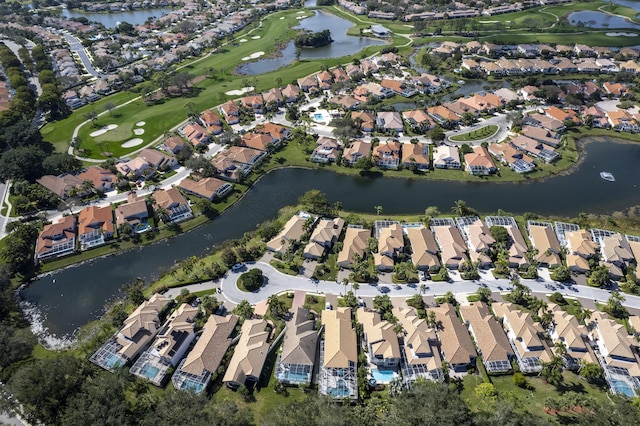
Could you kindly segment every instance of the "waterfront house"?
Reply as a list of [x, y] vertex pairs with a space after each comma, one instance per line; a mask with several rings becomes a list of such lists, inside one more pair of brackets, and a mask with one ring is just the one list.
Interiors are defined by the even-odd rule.
[[458, 269], [462, 263], [469, 261], [466, 253], [467, 249], [462, 236], [459, 231], [454, 225], [452, 219], [446, 219], [446, 221], [432, 221], [430, 230], [434, 233], [435, 239], [440, 249], [442, 262], [445, 267], [449, 269]]
[[[404, 237], [401, 225], [398, 223], [393, 223], [386, 226], [379, 228], [378, 245], [378, 252], [374, 254], [374, 264], [377, 269], [383, 271], [389, 271], [393, 270], [395, 257], [400, 253], [404, 251]], [[377, 221], [376, 226], [378, 230], [379, 223]]]
[[212, 178], [204, 178], [199, 180], [187, 179], [183, 179], [179, 185], [179, 188], [190, 194], [205, 198], [211, 201], [220, 200], [233, 190], [233, 185], [220, 179]]
[[47, 259], [55, 257], [59, 257], [70, 254], [75, 250], [76, 232], [76, 217], [71, 215], [65, 216], [54, 223], [45, 226], [39, 234], [36, 245], [35, 257], [36, 261]]
[[605, 265], [609, 268], [609, 272], [613, 279], [618, 279], [624, 277], [624, 270], [631, 262], [635, 260], [634, 256], [627, 239], [618, 233], [612, 233], [603, 237], [598, 241], [600, 246], [602, 259]]
[[560, 256], [561, 249], [560, 244], [551, 224], [547, 222], [531, 221], [527, 221], [527, 226], [530, 239], [533, 245], [538, 250], [538, 254], [534, 258], [541, 266], [550, 267], [562, 266], [562, 260]]
[[430, 166], [429, 144], [417, 143], [415, 144], [403, 144], [402, 149], [402, 167], [409, 169], [414, 169], [423, 172], [429, 170]]
[[316, 147], [312, 153], [310, 157], [310, 161], [320, 163], [327, 163], [336, 162], [340, 154], [341, 146], [338, 141], [332, 138], [324, 136], [321, 136], [316, 142]]
[[402, 144], [396, 140], [388, 140], [386, 141], [382, 141], [374, 147], [372, 157], [372, 162], [380, 168], [391, 169], [398, 169], [400, 162], [400, 151], [402, 147]]
[[85, 249], [103, 244], [114, 235], [114, 223], [112, 206], [103, 206], [105, 207], [89, 206], [81, 210], [78, 216], [78, 239], [80, 242], [80, 249]]
[[518, 173], [526, 173], [535, 169], [535, 163], [531, 158], [508, 143], [493, 143], [488, 146], [489, 152], [504, 164], [508, 165], [510, 168]]
[[130, 364], [147, 346], [155, 337], [160, 330], [162, 313], [170, 302], [170, 299], [158, 293], [154, 293], [149, 300], [142, 302], [125, 320], [118, 332], [113, 336], [90, 357], [90, 361], [106, 370], [113, 371], [115, 368]]
[[551, 353], [544, 343], [543, 335], [543, 331], [539, 324], [534, 322], [530, 314], [516, 309], [511, 303], [499, 302], [493, 302], [492, 307], [497, 318], [502, 321], [503, 328], [507, 334], [510, 343], [514, 351], [520, 370], [525, 373], [535, 373], [541, 371], [543, 362], [550, 362], [552, 357]]
[[261, 134], [252, 132], [248, 132], [242, 135], [241, 141], [241, 145], [250, 148], [256, 149], [262, 151], [267, 151], [271, 149], [275, 144], [274, 140], [270, 135], [266, 134]]
[[439, 250], [432, 232], [428, 228], [422, 227], [406, 227], [405, 232], [409, 240], [411, 247], [411, 260], [412, 262], [418, 270], [437, 270], [440, 266], [440, 261], [438, 255]]
[[337, 217], [332, 219], [325, 218], [320, 219], [316, 225], [310, 237], [309, 242], [304, 249], [304, 258], [319, 259], [324, 255], [325, 251], [330, 249], [340, 236], [342, 232], [345, 222], [342, 218]]
[[473, 147], [473, 152], [464, 155], [465, 165], [465, 171], [475, 176], [485, 176], [496, 172], [497, 169], [489, 153], [485, 147], [481, 145]]
[[510, 144], [516, 148], [534, 157], [542, 160], [546, 163], [551, 163], [559, 158], [559, 154], [551, 147], [546, 146], [538, 141], [522, 135], [518, 135], [510, 141]]
[[403, 81], [398, 80], [384, 79], [384, 78], [380, 81], [380, 85], [385, 88], [398, 95], [405, 97], [411, 97], [418, 93], [414, 86], [410, 85]]
[[343, 248], [338, 254], [337, 261], [337, 265], [342, 268], [350, 268], [356, 254], [359, 258], [363, 258], [368, 245], [368, 239], [371, 235], [371, 230], [349, 226], [346, 231], [343, 243]]
[[583, 273], [590, 270], [589, 258], [596, 256], [598, 246], [591, 238], [589, 231], [582, 229], [575, 231], [569, 231], [565, 233], [567, 250], [566, 259], [566, 263], [570, 270]]
[[331, 85], [333, 82], [333, 76], [329, 71], [325, 70], [324, 70], [319, 73], [316, 76], [319, 85], [322, 90], [326, 90], [330, 89]]
[[526, 125], [522, 127], [522, 134], [527, 137], [535, 140], [551, 147], [556, 148], [561, 144], [560, 135], [556, 132], [540, 127]]
[[222, 381], [229, 387], [235, 389], [249, 382], [255, 383], [259, 380], [264, 364], [269, 352], [269, 347], [270, 327], [267, 321], [263, 319], [248, 319], [244, 321], [241, 331], [241, 337], [236, 346], [228, 367]]
[[446, 169], [460, 169], [461, 167], [460, 158], [459, 153], [456, 147], [445, 145], [441, 145], [433, 148], [433, 164], [435, 168]]
[[460, 117], [453, 112], [442, 105], [436, 105], [438, 106], [429, 107], [427, 110], [428, 114], [439, 124], [450, 123], [460, 123]]
[[490, 256], [495, 240], [492, 236], [487, 226], [477, 217], [471, 215], [466, 217], [460, 217], [456, 218], [457, 225], [467, 244], [468, 248], [469, 256], [473, 262], [477, 264], [479, 268], [487, 268], [492, 266], [492, 261]]
[[420, 318], [416, 309], [412, 307], [396, 308], [394, 307], [392, 312], [402, 326], [402, 344], [400, 348], [401, 354], [401, 366], [403, 382], [408, 386], [420, 379], [425, 379], [440, 382], [444, 379], [442, 368], [442, 359], [440, 351], [440, 343], [436, 334], [435, 330], [428, 325], [426, 319]]
[[256, 133], [260, 134], [269, 135], [273, 140], [273, 145], [279, 145], [283, 140], [289, 139], [290, 135], [290, 130], [287, 128], [278, 124], [271, 122], [266, 122], [256, 126], [253, 130]]
[[347, 307], [339, 307], [334, 310], [322, 310], [322, 323], [324, 327], [324, 338], [321, 342], [320, 353], [320, 368], [318, 382], [318, 390], [321, 395], [326, 395], [338, 399], [356, 399], [358, 395], [357, 390], [357, 365], [358, 361], [357, 350], [357, 337], [351, 321], [351, 309]]
[[473, 337], [487, 372], [492, 373], [503, 373], [511, 370], [511, 359], [514, 358], [514, 352], [510, 345], [506, 335], [500, 324], [493, 316], [484, 302], [475, 302], [468, 305], [460, 306], [460, 313], [462, 320], [466, 323], [470, 333]]
[[446, 303], [438, 307], [429, 308], [435, 313], [438, 326], [436, 331], [442, 346], [442, 351], [444, 359], [448, 362], [450, 367], [456, 372], [466, 372], [469, 367], [475, 366], [475, 361], [477, 357], [477, 353], [467, 330], [460, 320], [453, 305]]
[[342, 157], [345, 163], [351, 166], [355, 165], [358, 160], [362, 158], [367, 158], [371, 153], [371, 143], [360, 140], [355, 140], [345, 147]]
[[304, 233], [304, 225], [308, 218], [296, 214], [290, 218], [279, 233], [267, 243], [266, 248], [271, 251], [282, 254], [285, 253], [294, 241], [299, 241]]
[[210, 315], [202, 330], [198, 340], [188, 355], [179, 365], [172, 377], [174, 388], [200, 393], [206, 389], [211, 380], [212, 375], [217, 374], [224, 357], [232, 342], [231, 338], [239, 318], [234, 315], [221, 316], [215, 315]]
[[509, 254], [509, 265], [513, 268], [525, 267], [529, 265], [526, 254], [528, 249], [528, 247], [520, 231], [514, 218], [505, 216], [485, 216], [485, 222], [490, 229], [493, 226], [501, 226], [505, 228], [509, 235], [509, 240], [507, 249]]
[[188, 203], [177, 187], [172, 187], [166, 190], [162, 189], [152, 192], [152, 199], [154, 200], [153, 207], [157, 215], [166, 223], [175, 223], [190, 219], [194, 216]]
[[281, 350], [277, 360], [275, 376], [277, 380], [281, 383], [289, 385], [307, 385], [311, 383], [313, 374], [318, 346], [318, 332], [315, 328], [315, 321], [310, 311], [301, 307], [297, 307], [294, 311], [292, 320], [288, 321]]
[[134, 191], [128, 195], [126, 203], [120, 205], [115, 208], [116, 224], [120, 231], [120, 226], [126, 223], [135, 229], [134, 230], [138, 229], [141, 231], [147, 230], [148, 212], [147, 204], [145, 199], [137, 197], [136, 193]]
[[378, 312], [362, 307], [357, 309], [357, 318], [363, 327], [363, 337], [362, 344], [367, 355], [367, 361], [376, 367], [391, 368], [397, 367], [400, 361], [400, 349], [397, 335], [394, 324], [386, 320], [383, 320]]
[[171, 368], [176, 366], [188, 349], [195, 336], [195, 318], [200, 309], [186, 303], [175, 310], [160, 330], [152, 344], [138, 359], [130, 369], [131, 373], [158, 386], [162, 386]]

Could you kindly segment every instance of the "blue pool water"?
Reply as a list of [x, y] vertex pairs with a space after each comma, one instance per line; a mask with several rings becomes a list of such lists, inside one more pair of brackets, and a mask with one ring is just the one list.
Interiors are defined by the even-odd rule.
[[373, 369], [372, 368], [371, 373], [376, 382], [381, 384], [390, 383], [393, 379], [395, 376], [395, 374], [393, 370], [385, 370]]
[[335, 397], [348, 397], [350, 394], [350, 390], [349, 388], [346, 384], [344, 380], [338, 380], [337, 383], [337, 387], [333, 388], [329, 387], [327, 390], [328, 394], [329, 394]]
[[635, 393], [632, 387], [624, 381], [620, 380], [612, 380], [611, 383], [612, 388], [618, 393], [620, 393], [626, 396], [631, 398], [635, 397]]
[[201, 383], [197, 383], [189, 381], [184, 381], [181, 387], [181, 390], [189, 390], [195, 393], [200, 393], [204, 388], [204, 384]]
[[109, 355], [105, 357], [105, 364], [107, 368], [112, 369], [119, 366], [122, 366], [123, 364], [122, 360], [115, 354], [109, 354]]
[[146, 366], [143, 366], [140, 372], [140, 374], [149, 379], [154, 379], [160, 371], [159, 368], [152, 366], [148, 365], [144, 365]]
[[288, 371], [278, 375], [278, 380], [286, 382], [297, 383], [304, 383], [309, 381], [309, 375], [304, 373], [300, 373]]
[[320, 121], [324, 120], [324, 118], [323, 114], [319, 113], [315, 113], [314, 116], [315, 120]]

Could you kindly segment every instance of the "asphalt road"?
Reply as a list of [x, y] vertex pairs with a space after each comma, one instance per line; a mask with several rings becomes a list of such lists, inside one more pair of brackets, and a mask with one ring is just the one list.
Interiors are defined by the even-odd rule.
[[62, 33], [62, 34], [69, 44], [69, 49], [74, 52], [78, 55], [85, 68], [87, 72], [95, 77], [99, 78], [103, 77], [103, 74], [99, 73], [93, 66], [84, 48], [79, 39], [75, 38], [73, 35], [66, 33]]

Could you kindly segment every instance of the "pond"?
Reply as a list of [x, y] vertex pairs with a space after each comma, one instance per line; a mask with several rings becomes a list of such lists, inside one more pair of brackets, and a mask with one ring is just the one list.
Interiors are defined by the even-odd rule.
[[[330, 45], [317, 48], [304, 48], [300, 50], [300, 59], [319, 59], [340, 57], [354, 54], [368, 46], [384, 44], [384, 41], [370, 38], [347, 35], [347, 30], [355, 25], [352, 22], [323, 11], [311, 11], [315, 16], [300, 20], [300, 25], [294, 28], [308, 30], [314, 32], [330, 29], [331, 37], [335, 40]], [[248, 75], [256, 75], [273, 71], [290, 64], [296, 59], [296, 48], [291, 40], [277, 57], [263, 59], [243, 65], [237, 68], [237, 72]]]
[[622, 6], [628, 7], [637, 11], [640, 12], [640, 1], [636, 0], [609, 0], [610, 3], [616, 4]]
[[[341, 201], [345, 210], [373, 213], [376, 205], [383, 206], [383, 215], [405, 213], [421, 214], [427, 206], [436, 206], [443, 212], [449, 211], [456, 200], [463, 199], [470, 206], [483, 213], [494, 212], [500, 209], [513, 213], [534, 212], [542, 214], [575, 217], [581, 212], [605, 213], [640, 204], [640, 176], [637, 172], [637, 165], [640, 161], [640, 144], [624, 144], [604, 142], [593, 142], [585, 146], [586, 157], [575, 172], [541, 181], [517, 184], [512, 183], [494, 184], [482, 182], [437, 181], [422, 179], [376, 178], [340, 175], [327, 170], [281, 169], [267, 174], [249, 191], [243, 199], [219, 217], [193, 231], [154, 245], [112, 256], [94, 260], [39, 279], [21, 292], [22, 298], [35, 308], [29, 311], [38, 315], [35, 328], [45, 329], [49, 344], [55, 344], [57, 336], [71, 335], [76, 329], [101, 315], [107, 302], [117, 296], [122, 285], [139, 276], [149, 282], [178, 261], [193, 255], [199, 256], [209, 252], [213, 246], [230, 239], [240, 238], [244, 233], [255, 229], [256, 225], [273, 218], [282, 206], [295, 204], [299, 196], [311, 189], [318, 189], [326, 193], [330, 202]], [[617, 182], [607, 182], [599, 177], [602, 170], [614, 173]]]
[[587, 27], [596, 28], [606, 28], [617, 29], [621, 28], [630, 29], [640, 29], [640, 25], [636, 24], [618, 16], [612, 16], [602, 12], [590, 11], [580, 11], [569, 14], [568, 18], [571, 24], [576, 25], [582, 24]]
[[173, 12], [171, 8], [140, 9], [130, 11], [106, 12], [86, 12], [78, 10], [71, 10], [64, 8], [66, 9], [62, 9], [62, 16], [68, 18], [78, 18], [83, 17], [103, 25], [107, 28], [115, 28], [119, 22], [126, 22], [135, 26], [144, 23], [148, 18], [153, 17], [158, 18], [164, 15]]

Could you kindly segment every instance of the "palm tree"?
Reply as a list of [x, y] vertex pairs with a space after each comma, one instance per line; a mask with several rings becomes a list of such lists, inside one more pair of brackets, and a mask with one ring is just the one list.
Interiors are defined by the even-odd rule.
[[351, 285], [352, 287], [352, 291], [353, 289], [354, 294], [356, 294], [358, 289], [359, 289], [360, 284], [359, 283], [354, 281]]
[[383, 208], [381, 205], [377, 205], [375, 206], [374, 207], [375, 211], [378, 216], [382, 214]]
[[468, 208], [465, 201], [463, 200], [457, 200], [451, 210], [456, 216], [464, 216], [468, 213]]
[[425, 284], [421, 284], [420, 287], [420, 294], [422, 295], [424, 294], [426, 290], [426, 286]]
[[564, 341], [558, 338], [554, 344], [554, 349], [557, 356], [562, 357], [566, 355], [567, 353], [567, 349], [566, 345]]

